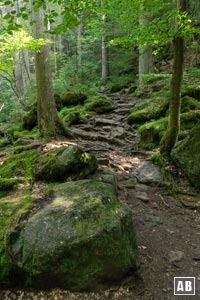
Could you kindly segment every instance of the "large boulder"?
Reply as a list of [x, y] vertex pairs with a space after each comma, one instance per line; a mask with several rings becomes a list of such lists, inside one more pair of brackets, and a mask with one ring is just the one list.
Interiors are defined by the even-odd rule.
[[171, 155], [173, 160], [177, 166], [181, 169], [184, 174], [188, 179], [192, 185], [198, 189], [200, 189], [200, 141], [199, 137], [200, 127], [200, 121], [189, 133], [188, 137], [186, 138], [176, 146]]
[[15, 275], [15, 279], [20, 278], [20, 282], [24, 285], [40, 288], [60, 287], [76, 291], [88, 289], [94, 290], [110, 283], [110, 282], [122, 279], [128, 272], [137, 269], [138, 255], [136, 244], [136, 239], [130, 210], [122, 205], [118, 200], [116, 191], [113, 185], [99, 180], [86, 179], [84, 180], [67, 182], [57, 185], [54, 189], [54, 193], [55, 197], [52, 203], [43, 208], [29, 219], [11, 247], [12, 256], [17, 264], [18, 271]]
[[34, 175], [36, 180], [44, 180], [48, 182], [63, 182], [67, 180], [71, 180], [82, 179], [94, 172], [97, 168], [97, 160], [95, 156], [84, 151], [79, 147], [75, 145], [71, 145], [69, 146], [51, 150], [37, 158], [34, 162]]

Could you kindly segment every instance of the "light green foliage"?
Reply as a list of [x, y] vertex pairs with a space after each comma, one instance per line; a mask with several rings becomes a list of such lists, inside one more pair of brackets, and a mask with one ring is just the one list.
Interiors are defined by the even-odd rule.
[[[182, 36], [189, 39], [196, 30], [192, 26], [191, 19], [188, 14], [179, 12], [173, 5], [171, 1], [167, 1], [153, 0], [155, 1], [147, 0], [143, 1], [139, 0], [131, 1], [133, 0], [121, 1], [120, 0], [114, 1], [110, 1], [110, 13], [115, 15], [116, 20], [120, 23], [122, 32], [120, 37], [112, 40], [110, 44], [120, 44], [125, 46], [132, 44], [144, 47], [147, 45], [154, 45], [158, 49], [172, 40], [174, 36]], [[176, 18], [178, 21], [178, 27], [172, 26]], [[139, 21], [142, 15], [142, 20], [140, 23]]]
[[12, 34], [5, 33], [0, 35], [0, 71], [4, 71], [6, 72], [13, 68], [14, 67], [13, 62], [13, 55], [19, 51], [22, 50], [27, 50], [31, 49], [39, 52], [40, 47], [49, 43], [49, 41], [41, 39], [35, 39], [26, 32], [23, 30], [19, 30], [21, 31], [12, 31]]

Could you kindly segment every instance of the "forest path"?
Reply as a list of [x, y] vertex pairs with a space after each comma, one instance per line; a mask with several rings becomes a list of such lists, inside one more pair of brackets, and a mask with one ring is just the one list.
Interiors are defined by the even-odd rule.
[[[200, 292], [200, 237], [200, 214], [195, 208], [191, 209], [183, 206], [180, 200], [187, 202], [191, 200], [189, 196], [183, 195], [181, 199], [174, 198], [171, 194], [171, 190], [163, 187], [146, 185], [138, 182], [133, 175], [133, 171], [145, 161], [150, 153], [138, 150], [138, 137], [135, 129], [127, 124], [127, 118], [130, 111], [137, 102], [132, 96], [116, 94], [109, 95], [113, 100], [115, 104], [115, 108], [111, 113], [97, 115], [89, 120], [88, 124], [75, 125], [70, 128], [79, 136], [78, 143], [86, 150], [96, 155], [101, 169], [113, 172], [117, 178], [118, 190], [121, 201], [125, 202], [133, 212], [139, 247], [141, 258], [141, 267], [138, 273], [142, 280], [136, 281], [131, 276], [127, 282], [128, 295], [124, 295], [119, 299], [146, 300], [177, 299], [173, 294], [173, 285], [174, 277], [196, 277], [196, 296], [193, 296], [193, 300], [199, 298]], [[190, 296], [182, 296], [182, 299], [190, 299]], [[108, 299], [116, 299], [112, 297]], [[195, 198], [195, 201], [200, 200]]]
[[145, 161], [150, 153], [138, 150], [138, 137], [135, 129], [127, 124], [127, 117], [131, 108], [135, 105], [136, 101], [133, 97], [119, 94], [112, 94], [111, 96], [115, 104], [114, 110], [106, 114], [98, 114], [89, 120], [87, 124], [71, 125], [71, 130], [76, 133], [76, 138], [75, 142], [80, 145], [86, 150], [95, 154], [99, 162], [99, 169], [111, 172], [116, 175], [119, 195], [120, 199], [129, 206], [133, 213], [135, 229], [136, 229], [141, 261], [141, 266], [138, 272], [138, 276], [129, 275], [121, 284], [112, 286], [108, 289], [97, 292], [73, 293], [57, 289], [51, 291], [19, 290], [0, 291], [0, 300], [12, 300], [16, 299], [25, 300], [55, 300], [59, 299], [64, 300], [138, 300], [174, 300], [179, 297], [173, 296], [173, 283], [174, 277], [196, 277], [196, 296], [181, 296], [181, 300], [199, 299], [200, 289], [200, 215], [197, 209], [190, 209], [181, 205], [181, 200], [187, 202], [191, 200], [188, 195], [184, 195], [179, 199], [173, 197], [169, 187], [155, 186], [148, 185], [138, 182], [133, 175], [133, 171]]

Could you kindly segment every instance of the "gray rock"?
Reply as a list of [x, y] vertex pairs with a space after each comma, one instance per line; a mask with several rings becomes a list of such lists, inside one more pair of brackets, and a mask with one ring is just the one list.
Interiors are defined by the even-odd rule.
[[163, 180], [163, 177], [160, 171], [159, 167], [155, 166], [152, 162], [146, 161], [148, 162], [145, 162], [134, 171], [133, 174], [137, 179], [140, 183], [153, 185], [157, 186], [161, 184]]
[[138, 261], [137, 262], [138, 254], [136, 244], [136, 239], [130, 210], [125, 207], [119, 202], [115, 189], [112, 184], [94, 180], [79, 180], [81, 181], [69, 182], [58, 185], [54, 188], [55, 198], [53, 202], [42, 209], [29, 219], [20, 233], [18, 238], [12, 247], [12, 253], [16, 260], [19, 270], [19, 274], [23, 274], [23, 278], [24, 284], [28, 284], [34, 287], [44, 288], [53, 287], [61, 287], [75, 291], [87, 289], [94, 289], [100, 286], [104, 283], [121, 279], [129, 270], [133, 270], [137, 267]]
[[137, 191], [136, 194], [136, 198], [142, 200], [144, 202], [149, 202], [150, 199], [149, 198], [147, 193], [143, 191], [144, 192], [140, 191]]
[[124, 128], [123, 127], [119, 127], [119, 126], [115, 128], [114, 127], [110, 134], [110, 137], [113, 138], [123, 138], [125, 134]]
[[185, 255], [184, 252], [180, 251], [170, 251], [169, 256], [169, 261], [171, 264], [177, 262], [179, 262], [184, 259]]

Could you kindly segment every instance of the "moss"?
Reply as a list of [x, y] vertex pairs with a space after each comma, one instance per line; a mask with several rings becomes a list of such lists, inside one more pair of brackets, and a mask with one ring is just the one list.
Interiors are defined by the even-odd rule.
[[94, 115], [96, 113], [102, 113], [107, 112], [113, 109], [113, 103], [111, 99], [105, 96], [93, 96], [86, 100], [84, 105], [77, 105], [73, 107], [64, 107], [59, 113], [60, 118], [61, 118], [66, 126], [71, 126], [69, 125], [83, 123], [87, 122], [87, 119]]
[[9, 278], [12, 274], [13, 264], [11, 254], [10, 256], [9, 246], [11, 235], [16, 228], [20, 220], [26, 215], [30, 208], [32, 203], [32, 199], [29, 192], [24, 192], [20, 201], [21, 202], [17, 202], [10, 200], [1, 200], [0, 203], [0, 260], [0, 287], [9, 286], [10, 282]]
[[169, 161], [165, 158], [159, 153], [157, 154], [150, 155], [149, 160], [151, 161], [158, 166], [159, 166], [159, 168], [165, 180], [166, 180], [172, 184], [173, 180], [173, 178], [170, 172], [169, 165]]
[[0, 148], [3, 148], [11, 144], [11, 141], [6, 137], [2, 138], [0, 140]]
[[200, 119], [200, 110], [196, 110], [187, 112], [181, 114], [181, 130], [185, 130], [192, 129], [194, 126]]
[[83, 104], [87, 98], [87, 96], [85, 94], [81, 93], [75, 93], [67, 91], [68, 92], [63, 92], [61, 96], [61, 98], [63, 106], [75, 106], [79, 104]]
[[169, 101], [168, 97], [162, 98], [164, 97], [160, 97], [156, 96], [152, 99], [147, 99], [137, 104], [132, 112], [128, 117], [128, 123], [131, 124], [141, 124], [147, 121], [149, 121], [153, 119], [157, 119], [165, 115], [166, 111], [168, 107]]
[[98, 113], [104, 113], [109, 112], [114, 109], [114, 104], [111, 98], [108, 97], [103, 95], [99, 95], [95, 96], [92, 96], [88, 98], [85, 102], [85, 103], [84, 107], [85, 111], [90, 111]]
[[29, 111], [30, 112], [27, 112], [24, 116], [22, 120], [22, 129], [25, 130], [31, 130], [35, 127], [37, 126], [37, 103], [34, 103], [31, 107]]
[[[140, 146], [146, 149], [153, 149], [159, 146], [162, 137], [167, 128], [168, 122], [168, 117], [165, 117], [158, 120], [153, 120], [155, 121], [148, 122], [138, 128], [138, 130], [140, 137]], [[181, 128], [180, 135], [179, 139], [182, 139], [181, 135], [187, 135], [187, 131], [193, 128], [197, 123], [200, 119], [200, 111], [198, 110], [193, 110], [195, 111], [184, 112], [186, 113], [181, 113], [180, 120], [181, 118], [181, 124], [180, 122]]]
[[67, 180], [74, 180], [80, 178], [84, 178], [95, 171], [97, 167], [97, 161], [94, 155], [85, 152], [80, 148], [76, 146], [69, 146], [67, 147], [63, 147], [58, 149], [52, 150], [47, 153], [40, 156], [34, 161], [34, 172], [36, 180], [44, 180], [48, 182], [63, 182]]
[[183, 96], [188, 96], [194, 98], [198, 100], [200, 100], [200, 89], [198, 85], [183, 85], [182, 88], [182, 96], [185, 97]]
[[58, 94], [54, 94], [54, 98], [56, 105], [57, 110], [60, 111], [63, 107], [62, 99], [61, 98]]
[[120, 279], [131, 269], [135, 269], [138, 262], [138, 256], [135, 233], [133, 227], [132, 216], [129, 210], [121, 205], [117, 197], [114, 187], [110, 184], [106, 184], [102, 182], [93, 180], [82, 180], [77, 182], [70, 182], [55, 186], [54, 190], [55, 200], [28, 220], [15, 245], [13, 245], [13, 252], [18, 259], [18, 265], [21, 269], [25, 277], [25, 283], [33, 286], [45, 288], [59, 286], [73, 290], [93, 289], [97, 288], [99, 284]]
[[200, 108], [199, 102], [195, 99], [191, 97], [187, 96], [184, 96], [182, 99], [181, 111], [182, 113], [187, 112], [191, 110], [194, 110], [198, 108], [199, 106]]
[[7, 191], [12, 190], [16, 187], [19, 182], [19, 180], [17, 179], [4, 178], [0, 178], [0, 191]]
[[3, 178], [12, 178], [16, 176], [25, 177], [25, 178], [28, 182], [32, 182], [33, 178], [33, 162], [37, 156], [39, 151], [35, 150], [28, 150], [30, 151], [25, 151], [19, 154], [15, 154], [11, 155], [7, 158], [6, 158], [1, 166], [0, 172], [0, 176]]
[[168, 122], [168, 118], [167, 117], [154, 121], [148, 122], [138, 128], [138, 130], [140, 137], [140, 145], [144, 148], [152, 149], [158, 147], [159, 144], [162, 136], [167, 127]]
[[35, 139], [38, 135], [38, 130], [36, 129], [32, 130], [26, 130], [14, 131], [13, 134], [13, 138], [16, 140], [22, 138], [31, 139]]
[[199, 134], [200, 130], [200, 122], [198, 122], [190, 132], [187, 138], [177, 144], [177, 145], [174, 149], [171, 154], [171, 156], [175, 164], [181, 169], [183, 173], [188, 179], [193, 186], [199, 190], [200, 190], [200, 156], [199, 152], [200, 146]]

